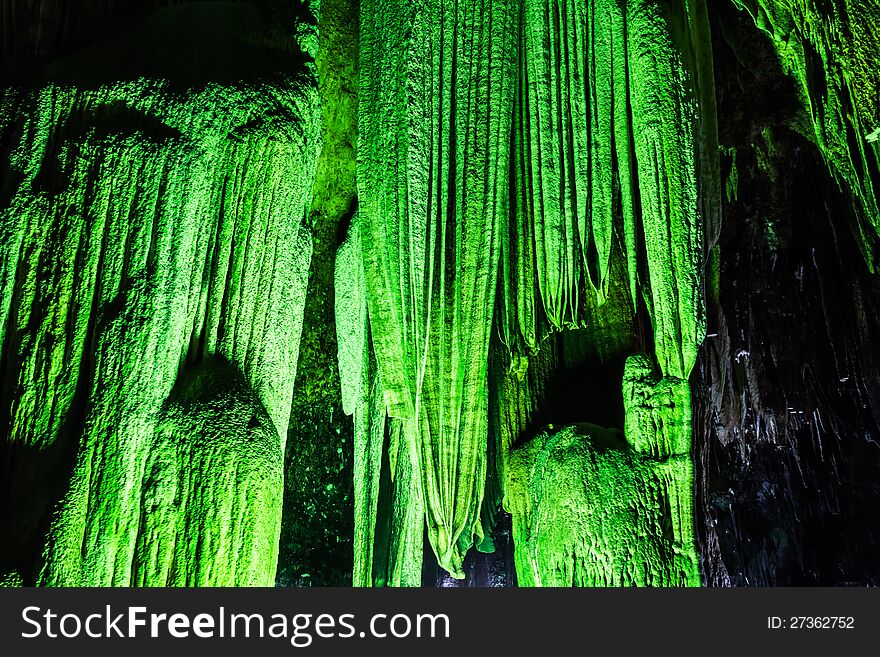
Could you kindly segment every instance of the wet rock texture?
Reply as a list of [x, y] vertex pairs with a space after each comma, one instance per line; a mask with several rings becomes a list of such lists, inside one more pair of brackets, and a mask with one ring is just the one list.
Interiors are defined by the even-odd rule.
[[709, 310], [709, 334], [693, 381], [702, 396], [695, 419], [701, 541], [706, 582], [711, 585], [877, 585], [880, 547], [878, 409], [880, 386], [876, 347], [880, 286], [864, 260], [857, 220], [860, 206], [827, 168], [824, 155], [798, 128], [803, 119], [797, 81], [782, 71], [769, 38], [753, 29], [747, 17], [732, 11], [719, 11], [714, 22], [721, 142], [730, 149], [722, 164], [729, 184], [721, 239], [717, 295]]

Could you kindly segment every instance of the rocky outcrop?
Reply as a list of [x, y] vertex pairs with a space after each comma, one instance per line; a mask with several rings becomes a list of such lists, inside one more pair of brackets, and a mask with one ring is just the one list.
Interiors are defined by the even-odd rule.
[[[258, 423], [271, 467], [278, 471], [285, 442], [311, 254], [311, 237], [302, 222], [310, 199], [319, 139], [314, 83], [305, 63], [270, 47], [252, 45], [262, 23], [252, 5], [230, 4], [221, 6], [187, 5], [162, 11], [128, 31], [47, 64], [38, 87], [13, 86], [5, 94], [5, 112], [16, 117], [4, 126], [8, 151], [0, 217], [0, 320], [5, 380], [0, 404], [5, 435], [4, 470], [13, 482], [4, 504], [4, 526], [23, 535], [4, 557], [21, 569], [24, 580], [50, 584], [112, 585], [182, 583], [271, 583], [281, 509], [277, 490], [271, 494], [248, 530], [224, 529], [211, 540], [237, 546], [244, 556], [221, 572], [209, 566], [219, 555], [201, 555], [206, 564], [175, 575], [155, 564], [135, 566], [145, 504], [157, 503], [150, 474], [157, 441], [199, 429], [218, 435], [205, 435], [180, 452], [164, 450], [161, 479], [172, 478], [191, 466], [190, 481], [226, 485], [229, 500], [251, 499], [250, 478], [235, 473], [252, 448], [236, 425], [223, 429], [224, 414], [203, 425], [190, 419], [169, 430], [166, 401], [189, 367], [214, 356], [228, 360], [242, 373], [252, 407], [262, 406]], [[197, 67], [211, 57], [211, 46], [254, 67], [237, 83]], [[187, 552], [198, 541], [197, 508], [182, 508], [177, 543]], [[186, 26], [200, 21], [205, 30], [200, 45], [186, 42]], [[184, 74], [171, 61], [198, 49]], [[215, 510], [230, 517], [249, 510], [236, 504]], [[34, 499], [24, 505], [16, 500], [31, 486]]]

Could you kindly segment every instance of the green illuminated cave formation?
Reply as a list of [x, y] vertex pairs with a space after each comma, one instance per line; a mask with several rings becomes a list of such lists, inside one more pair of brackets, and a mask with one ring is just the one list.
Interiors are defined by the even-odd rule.
[[500, 324], [507, 343], [536, 349], [542, 320], [555, 329], [590, 323], [591, 296], [601, 306], [612, 283], [610, 273], [613, 243], [619, 239], [626, 264], [626, 280], [635, 306], [643, 296], [655, 321], [658, 358], [668, 371], [685, 375], [692, 366], [702, 334], [701, 278], [703, 223], [717, 223], [713, 128], [711, 82], [694, 54], [708, 51], [705, 7], [700, 3], [618, 2], [614, 0], [577, 3], [524, 1], [514, 143], [515, 191], [508, 238], [505, 242], [504, 319]]
[[507, 467], [506, 506], [512, 515], [518, 582], [530, 586], [679, 586], [700, 584], [692, 515], [693, 464], [691, 460], [690, 393], [687, 381], [671, 377], [659, 378], [650, 359], [642, 353], [627, 358], [623, 383], [625, 431], [582, 423], [555, 429], [551, 424], [529, 442], [513, 450]]
[[[0, 290], [5, 369], [6, 441], [37, 453], [74, 449], [73, 465], [53, 511], [38, 582], [59, 585], [268, 584], [273, 582], [281, 517], [280, 473], [311, 252], [310, 234], [302, 225], [315, 166], [318, 127], [314, 86], [304, 73], [248, 86], [212, 83], [200, 89], [178, 89], [169, 81], [148, 78], [77, 85], [51, 79], [35, 90], [6, 96], [8, 112], [22, 116], [3, 181], [9, 195], [3, 209]], [[222, 356], [243, 373], [218, 372], [196, 393], [186, 390], [187, 365]], [[73, 59], [57, 64], [61, 70], [85, 65]], [[180, 399], [171, 394], [176, 384], [185, 386]], [[99, 51], [92, 58], [109, 58], [113, 54]]]
[[263, 585], [277, 562], [280, 500], [282, 488], [282, 449], [275, 426], [251, 386], [233, 366], [208, 361], [189, 370], [162, 407], [153, 442], [148, 448], [142, 487], [141, 516], [131, 583], [138, 585], [160, 584], [186, 586], [213, 585]]
[[[463, 553], [484, 535], [478, 519], [486, 472], [489, 338], [494, 283], [500, 277], [498, 326], [517, 363], [540, 348], [540, 334], [586, 324], [601, 311], [611, 286], [628, 287], [633, 304], [646, 303], [654, 330], [655, 353], [663, 372], [682, 379], [690, 373], [703, 332], [702, 285], [705, 216], [716, 218], [709, 195], [718, 190], [698, 136], [700, 72], [690, 53], [706, 48], [705, 8], [694, 7], [690, 22], [655, 3], [612, 1], [573, 6], [527, 2], [517, 10], [503, 2], [491, 4], [477, 22], [469, 5], [402, 10], [387, 2], [373, 11], [363, 7], [360, 81], [359, 226], [370, 333], [389, 415], [400, 419], [420, 474], [430, 540], [443, 567], [459, 576]], [[610, 262], [615, 235], [626, 263], [624, 281], [612, 281]], [[670, 409], [669, 424], [690, 413], [689, 404]], [[491, 18], [498, 36], [479, 37]], [[387, 42], [406, 44], [398, 51], [387, 51]], [[462, 46], [455, 40], [459, 30], [468, 36]], [[688, 454], [688, 441], [677, 454]]]
[[880, 210], [877, 199], [880, 188], [880, 153], [878, 143], [880, 139], [880, 42], [876, 28], [880, 7], [878, 0], [843, 0], [835, 2], [799, 1], [734, 0], [735, 4], [747, 11], [754, 19], [757, 26], [768, 34], [778, 54], [784, 71], [796, 81], [802, 109], [796, 128], [818, 146], [830, 171], [851, 199], [866, 260], [873, 271], [877, 264], [877, 241], [880, 230]]
[[388, 415], [401, 421], [405, 443], [413, 455], [426, 516], [428, 536], [442, 566], [459, 575], [464, 553], [482, 533], [479, 516], [486, 471], [487, 401], [487, 361], [501, 230], [506, 223], [509, 139], [512, 113], [516, 10], [509, 1], [414, 4], [383, 1], [362, 3], [359, 84], [359, 230], [371, 338]]
[[[748, 19], [797, 91], [797, 109], [784, 126], [750, 126], [758, 163], [723, 135], [727, 82], [716, 79], [719, 44], [747, 59], [719, 4], [698, 0], [351, 0], [164, 3], [140, 0], [129, 11], [109, 1], [49, 29], [29, 5], [15, 2], [7, 15], [34, 28], [12, 35], [5, 23], [0, 108], [0, 307], [2, 532], [14, 536], [0, 546], [0, 582], [52, 585], [251, 585], [331, 583], [365, 586], [420, 586], [433, 563], [455, 579], [467, 578], [475, 554], [498, 551], [508, 513], [517, 582], [525, 586], [692, 586], [707, 581], [697, 508], [703, 402], [740, 371], [705, 374], [715, 354], [738, 359], [721, 319], [722, 215], [748, 195], [757, 171], [775, 181], [774, 156], [792, 130], [810, 142], [849, 206], [860, 249], [873, 272], [880, 221], [877, 198], [880, 92], [877, 0], [723, 0], [727, 11]], [[324, 548], [346, 573], [346, 581], [319, 571]], [[309, 543], [335, 531], [333, 547]]]

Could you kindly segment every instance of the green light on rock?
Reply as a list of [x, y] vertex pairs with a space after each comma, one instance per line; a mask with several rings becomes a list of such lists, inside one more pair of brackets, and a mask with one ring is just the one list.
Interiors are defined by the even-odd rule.
[[[52, 450], [58, 441], [75, 446], [75, 464], [48, 533], [39, 583], [57, 585], [271, 584], [274, 580], [281, 513], [280, 476], [311, 252], [311, 239], [303, 225], [318, 146], [315, 93], [309, 84], [208, 85], [182, 93], [167, 82], [144, 79], [81, 88], [51, 83], [17, 98], [16, 110], [25, 117], [12, 160], [13, 194], [0, 216], [0, 298], [4, 299], [0, 318], [15, 384], [8, 394], [11, 412], [7, 441], [38, 450]], [[175, 411], [173, 391], [192, 363], [217, 356], [230, 362], [244, 379], [223, 375], [230, 387], [206, 386], [194, 416]], [[181, 507], [167, 507], [172, 496]]]
[[690, 397], [687, 381], [657, 378], [649, 360], [641, 354], [628, 359], [624, 383], [624, 402], [626, 410], [626, 432], [585, 424], [546, 429], [530, 442], [512, 452], [508, 464], [505, 506], [512, 515], [518, 581], [521, 586], [694, 586], [700, 583], [692, 515], [693, 465], [690, 456]]
[[[359, 134], [359, 233], [365, 302], [370, 337], [388, 416], [400, 420], [421, 486], [429, 539], [443, 568], [460, 578], [463, 554], [484, 536], [479, 513], [486, 481], [489, 329], [494, 319], [514, 365], [537, 351], [548, 332], [587, 326], [598, 341], [631, 330], [631, 316], [644, 298], [653, 326], [654, 355], [664, 376], [686, 380], [705, 330], [703, 302], [704, 225], [720, 200], [717, 167], [702, 161], [705, 152], [718, 153], [717, 143], [700, 131], [705, 66], [692, 55], [708, 48], [705, 7], [696, 1], [674, 8], [651, 2], [529, 0], [520, 8], [504, 2], [450, 7], [440, 1], [413, 9], [395, 1], [362, 5]], [[368, 561], [379, 445], [373, 442], [357, 451], [372, 465], [355, 476], [367, 509], [356, 558]], [[495, 446], [490, 500], [500, 496], [509, 436]], [[665, 421], [689, 426], [690, 400], [674, 385], [677, 408]], [[603, 310], [610, 295], [625, 288], [631, 310]], [[690, 437], [672, 435], [675, 458], [687, 462]], [[369, 350], [360, 337], [351, 372], [364, 372]], [[688, 484], [674, 477], [671, 489], [690, 510]], [[624, 267], [612, 266], [615, 239], [620, 241]], [[660, 438], [633, 434], [633, 446]], [[500, 279], [497, 317], [493, 314], [495, 282]]]
[[358, 185], [361, 239], [370, 330], [388, 415], [400, 420], [425, 507], [428, 537], [442, 566], [459, 578], [464, 554], [482, 535], [480, 512], [486, 469], [488, 347], [497, 276], [500, 233], [506, 222], [517, 17], [516, 3], [501, 1], [451, 4], [437, 0], [416, 5], [398, 0], [369, 1], [361, 5]]

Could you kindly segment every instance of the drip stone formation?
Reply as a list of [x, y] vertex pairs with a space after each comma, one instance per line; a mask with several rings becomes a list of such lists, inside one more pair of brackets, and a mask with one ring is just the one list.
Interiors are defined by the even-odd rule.
[[[6, 72], [0, 92], [0, 330], [3, 509], [0, 581], [10, 584], [144, 586], [264, 586], [280, 583], [286, 555], [321, 552], [290, 537], [310, 535], [297, 491], [320, 487], [344, 532], [336, 558], [354, 586], [421, 586], [432, 563], [450, 579], [466, 579], [475, 555], [499, 551], [507, 524], [516, 580], [522, 586], [698, 586], [706, 580], [697, 488], [708, 475], [699, 469], [702, 362], [723, 271], [722, 215], [737, 194], [736, 150], [724, 144], [716, 65], [718, 24], [738, 15], [765, 39], [798, 98], [790, 126], [813, 146], [846, 201], [865, 266], [873, 273], [877, 261], [880, 116], [878, 0], [725, 0], [725, 13], [704, 0], [324, 0], [317, 2], [144, 2], [137, 17], [108, 1], [75, 18], [16, 5], [2, 26], [4, 61], [32, 61], [28, 78]], [[339, 460], [331, 477], [324, 453]]]

